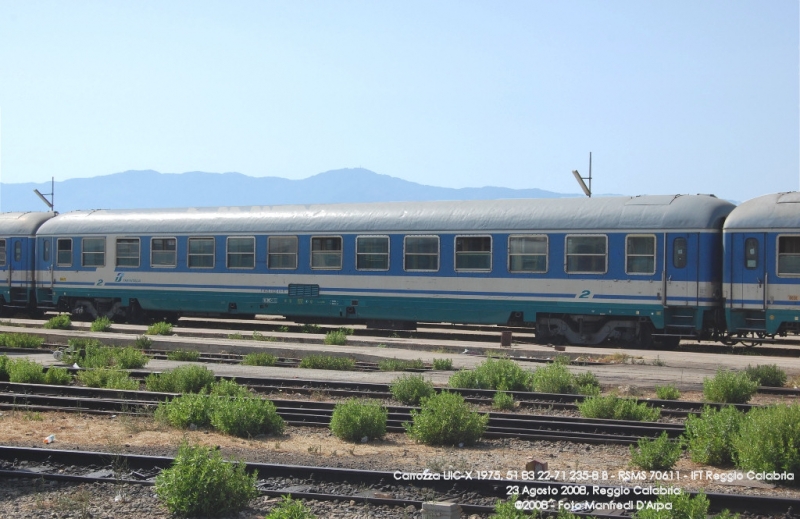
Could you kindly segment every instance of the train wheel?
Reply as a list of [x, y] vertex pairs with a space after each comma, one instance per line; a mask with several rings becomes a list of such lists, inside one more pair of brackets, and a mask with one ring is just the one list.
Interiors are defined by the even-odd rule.
[[759, 345], [764, 341], [758, 339], [764, 339], [766, 336], [766, 334], [762, 332], [755, 332], [751, 331], [741, 334], [740, 335], [741, 339], [740, 340], [745, 347], [750, 348]]

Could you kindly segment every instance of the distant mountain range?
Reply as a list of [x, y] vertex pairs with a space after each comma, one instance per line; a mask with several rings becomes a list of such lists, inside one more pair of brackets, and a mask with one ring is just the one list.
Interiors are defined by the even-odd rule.
[[[179, 174], [166, 174], [151, 170], [122, 172], [98, 177], [69, 179], [55, 183], [55, 209], [61, 213], [78, 209], [164, 208], [173, 207], [235, 206], [361, 202], [500, 199], [517, 198], [556, 198], [582, 196], [575, 194], [563, 194], [537, 189], [515, 189], [496, 187], [466, 188], [458, 189], [428, 186], [377, 173], [360, 168], [327, 171], [302, 180], [292, 180], [275, 177], [252, 177], [237, 173], [222, 173], [190, 172]], [[43, 211], [47, 208], [32, 191], [37, 188], [41, 193], [50, 193], [51, 183], [28, 183], [10, 184], [2, 183], [0, 187], [0, 211]]]

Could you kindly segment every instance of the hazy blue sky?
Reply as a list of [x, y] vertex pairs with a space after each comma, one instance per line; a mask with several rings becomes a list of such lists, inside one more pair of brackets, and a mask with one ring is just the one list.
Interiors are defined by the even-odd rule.
[[587, 173], [588, 152], [592, 150], [595, 193], [710, 193], [741, 201], [762, 193], [798, 189], [800, 174], [798, 0], [574, 0], [232, 1], [38, 1], [0, 0], [0, 109], [2, 182], [11, 183], [103, 175], [136, 168], [175, 173], [195, 170], [300, 179], [331, 169], [359, 166], [412, 181], [446, 187], [498, 186], [579, 192], [570, 170]]

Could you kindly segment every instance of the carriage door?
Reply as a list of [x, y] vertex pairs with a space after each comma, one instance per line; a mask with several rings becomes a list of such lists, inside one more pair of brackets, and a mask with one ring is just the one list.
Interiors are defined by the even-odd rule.
[[761, 233], [735, 233], [732, 238], [732, 254], [731, 258], [733, 282], [732, 292], [733, 298], [732, 307], [742, 309], [765, 310], [765, 286], [767, 282], [766, 277], [765, 250], [765, 235]]
[[669, 233], [667, 237], [665, 278], [665, 306], [695, 306], [697, 302], [697, 293], [698, 289], [697, 278], [698, 265], [697, 250], [697, 235], [685, 233]]
[[28, 303], [28, 294], [30, 270], [29, 266], [27, 265], [28, 255], [25, 247], [27, 238], [14, 237], [7, 240], [7, 248], [6, 252], [8, 264], [8, 278], [10, 293], [10, 299], [12, 303]]

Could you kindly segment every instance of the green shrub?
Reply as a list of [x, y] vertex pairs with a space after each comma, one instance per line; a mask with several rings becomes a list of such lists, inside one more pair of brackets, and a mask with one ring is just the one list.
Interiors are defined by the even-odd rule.
[[145, 366], [149, 362], [149, 358], [144, 353], [137, 349], [132, 347], [126, 347], [122, 348], [116, 347], [113, 354], [116, 367], [123, 369], [139, 369]]
[[128, 347], [105, 346], [99, 341], [95, 339], [69, 339], [67, 348], [64, 353], [63, 362], [69, 365], [76, 364], [84, 368], [94, 368], [115, 367], [121, 369], [138, 369], [148, 364], [149, 358], [136, 348]]
[[282, 496], [282, 501], [270, 513], [266, 515], [264, 519], [316, 519], [317, 517], [299, 500], [293, 500], [290, 495]]
[[289, 326], [281, 325], [283, 326], [279, 326], [277, 329], [278, 332], [287, 333], [290, 331]]
[[514, 361], [507, 359], [495, 359], [489, 358], [473, 370], [462, 370], [452, 375], [448, 382], [449, 386], [455, 388], [484, 389], [496, 389], [511, 391], [525, 390], [529, 387], [530, 373], [525, 371]]
[[111, 328], [111, 320], [107, 317], [103, 316], [94, 320], [91, 325], [90, 328], [92, 332], [105, 332]]
[[353, 442], [360, 441], [365, 437], [369, 439], [376, 439], [385, 437], [388, 417], [388, 411], [378, 402], [352, 398], [343, 403], [336, 404], [333, 413], [330, 424], [330, 428], [333, 434], [340, 439]]
[[488, 414], [481, 414], [472, 410], [461, 395], [448, 392], [442, 392], [421, 400], [421, 411], [411, 410], [412, 423], [403, 423], [409, 436], [420, 442], [431, 445], [471, 445], [478, 441], [485, 431], [489, 418]]
[[594, 396], [586, 398], [584, 401], [578, 404], [578, 409], [582, 416], [589, 418], [598, 418], [624, 420], [651, 421], [657, 420], [660, 415], [660, 409], [652, 408], [645, 403], [640, 403], [635, 399], [620, 398], [615, 395], [607, 396]]
[[305, 324], [299, 329], [303, 333], [322, 333], [321, 327], [319, 325], [313, 324]]
[[181, 349], [167, 352], [167, 359], [175, 361], [197, 361], [200, 357], [200, 351], [195, 351], [179, 350]]
[[432, 366], [433, 370], [442, 371], [449, 371], [453, 369], [453, 363], [451, 359], [433, 359]]
[[340, 357], [316, 355], [310, 355], [303, 358], [299, 364], [299, 368], [337, 370], [342, 370], [346, 371], [355, 369], [355, 360], [345, 357]]
[[494, 396], [492, 406], [494, 409], [501, 410], [509, 410], [514, 409], [515, 405], [515, 401], [513, 395], [509, 393], [501, 391], [497, 391]]
[[44, 383], [52, 385], [69, 385], [72, 381], [73, 378], [71, 373], [65, 368], [61, 367], [49, 367], [45, 374]]
[[395, 399], [407, 405], [418, 405], [422, 398], [432, 396], [435, 392], [434, 386], [430, 381], [426, 381], [422, 375], [403, 375], [392, 382], [389, 386], [390, 391]]
[[210, 394], [213, 396], [227, 397], [248, 396], [251, 394], [248, 388], [237, 383], [233, 380], [221, 379], [218, 381], [213, 383], [210, 387]]
[[70, 329], [71, 325], [71, 320], [69, 314], [60, 314], [54, 317], [53, 317], [46, 322], [43, 327], [47, 329]]
[[758, 383], [754, 381], [744, 372], [736, 372], [726, 371], [719, 369], [713, 379], [706, 378], [703, 382], [703, 393], [705, 398], [711, 402], [728, 403], [744, 403], [748, 402], [757, 389]]
[[210, 417], [212, 426], [224, 433], [240, 437], [251, 437], [261, 434], [281, 434], [285, 426], [284, 420], [278, 415], [275, 405], [270, 401], [254, 395], [230, 397], [229, 398], [215, 397], [211, 408]]
[[203, 366], [192, 365], [188, 365], [169, 370], [159, 374], [155, 373], [148, 375], [145, 380], [146, 387], [149, 391], [162, 392], [185, 393], [195, 393], [208, 388], [215, 382], [215, 374]]
[[575, 386], [575, 378], [564, 364], [560, 363], [553, 363], [536, 369], [531, 376], [532, 390], [545, 393], [573, 393]]
[[405, 360], [393, 358], [391, 359], [383, 359], [379, 361], [378, 366], [381, 371], [398, 371], [421, 370], [425, 368], [424, 363], [421, 359], [411, 360]]
[[260, 366], [272, 366], [276, 364], [277, 359], [274, 355], [264, 352], [254, 352], [244, 356], [242, 362], [243, 365]]
[[590, 371], [586, 371], [574, 376], [574, 385], [578, 394], [592, 395], [599, 394], [600, 388], [600, 383], [596, 375]]
[[184, 429], [193, 424], [198, 427], [208, 426], [211, 422], [210, 418], [212, 407], [212, 397], [205, 394], [185, 394], [171, 400], [167, 400], [159, 403], [155, 413], [156, 419], [166, 422], [175, 427]]
[[682, 452], [681, 442], [671, 440], [665, 430], [660, 436], [654, 439], [644, 438], [639, 439], [636, 446], [632, 445], [630, 447], [631, 460], [634, 465], [645, 470], [671, 470], [680, 457]]
[[24, 383], [41, 384], [45, 383], [45, 376], [43, 366], [33, 361], [23, 358], [17, 359], [10, 359], [7, 364], [7, 369], [10, 382], [15, 383]]
[[347, 337], [346, 333], [341, 330], [336, 330], [326, 333], [324, 340], [324, 344], [329, 345], [345, 345], [347, 341]]
[[671, 385], [662, 386], [656, 385], [655, 390], [657, 398], [663, 400], [678, 400], [681, 395], [680, 391], [675, 387]]
[[800, 473], [800, 404], [780, 405], [751, 409], [741, 421], [739, 432], [733, 439], [734, 461], [739, 468], [746, 471]]
[[700, 416], [688, 415], [685, 426], [685, 436], [689, 453], [692, 460], [698, 463], [714, 465], [721, 465], [729, 463], [733, 460], [733, 440], [738, 434], [744, 415], [732, 406], [726, 406], [719, 410], [710, 406], [705, 406]]
[[140, 385], [138, 381], [130, 378], [127, 372], [111, 368], [95, 368], [81, 371], [77, 375], [77, 380], [88, 387], [128, 390], [138, 390]]
[[9, 357], [6, 354], [0, 355], [0, 381], [8, 381], [9, 379], [8, 367]]
[[705, 494], [701, 492], [694, 497], [685, 491], [677, 495], [661, 494], [655, 502], [666, 505], [661, 510], [653, 509], [643, 509], [639, 511], [634, 515], [635, 519], [704, 519], [708, 516], [709, 501]]
[[161, 322], [155, 323], [149, 326], [146, 332], [147, 335], [172, 335], [172, 325], [166, 322]]
[[274, 337], [269, 336], [265, 336], [259, 332], [258, 331], [254, 331], [252, 335], [252, 339], [257, 341], [261, 341], [272, 342], [276, 340]]
[[754, 367], [748, 366], [745, 371], [746, 374], [760, 386], [773, 387], [783, 387], [787, 381], [787, 376], [785, 372], [776, 365], [758, 365]]
[[134, 344], [135, 347], [141, 350], [149, 349], [152, 345], [152, 340], [145, 335], [141, 335], [136, 337]]
[[241, 333], [237, 332], [236, 333], [228, 334], [227, 338], [229, 339], [242, 340], [244, 339], [244, 337]]
[[521, 506], [518, 510], [516, 503], [519, 498], [519, 494], [512, 494], [510, 498], [505, 500], [498, 500], [495, 505], [493, 514], [488, 519], [527, 519], [539, 517], [538, 511], [531, 515], [521, 509]]
[[40, 348], [45, 340], [41, 337], [29, 334], [17, 333], [4, 333], [0, 335], [0, 346], [8, 348]]
[[189, 445], [185, 442], [180, 448], [172, 467], [161, 472], [156, 478], [155, 489], [157, 496], [172, 514], [184, 516], [203, 516], [216, 517], [235, 514], [246, 506], [250, 500], [259, 494], [256, 486], [257, 474], [248, 475], [243, 462], [226, 462], [219, 451], [213, 448]]

